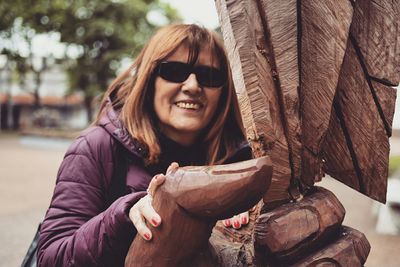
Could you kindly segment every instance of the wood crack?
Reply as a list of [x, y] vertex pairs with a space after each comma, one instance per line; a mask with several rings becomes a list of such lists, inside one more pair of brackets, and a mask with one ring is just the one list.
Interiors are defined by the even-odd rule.
[[366, 194], [366, 190], [362, 175], [361, 169], [357, 158], [349, 132], [345, 122], [345, 120], [337, 97], [335, 97], [333, 104], [334, 110], [336, 115], [338, 119], [345, 138], [346, 143], [350, 154], [355, 172], [359, 185], [359, 191], [364, 194]]
[[[298, 66], [298, 70], [299, 84], [297, 92], [299, 96], [300, 96], [302, 80], [302, 71], [301, 67], [302, 57], [302, 23], [301, 4], [301, 0], [297, 0], [296, 4], [297, 12], [297, 50]], [[302, 101], [299, 101], [299, 110], [300, 126], [302, 117], [300, 111], [303, 110], [302, 107]]]
[[277, 69], [275, 58], [272, 45], [270, 38], [271, 35], [268, 29], [268, 23], [262, 11], [263, 10], [262, 3], [258, 0], [256, 1], [258, 14], [260, 18], [262, 25], [264, 33], [264, 41], [267, 48], [268, 46], [268, 53], [262, 53], [262, 54], [270, 65], [274, 84], [275, 86], [275, 91], [278, 99], [279, 111], [283, 130], [284, 134], [287, 144], [288, 148], [289, 162], [291, 173], [291, 183], [296, 179], [295, 175], [293, 157], [293, 153], [291, 141], [289, 137], [288, 120], [285, 113], [285, 106], [279, 76]]
[[305, 145], [303, 145], [303, 148], [309, 152], [311, 154], [316, 157], [320, 156], [319, 155], [319, 153], [317, 153], [311, 148]]
[[349, 0], [349, 1], [353, 8], [354, 10], [355, 4], [355, 0]]
[[371, 76], [369, 76], [371, 80], [372, 80], [378, 83], [382, 84], [386, 86], [393, 87], [397, 87], [398, 85], [399, 84], [394, 84], [388, 80], [383, 78], [383, 79]]
[[367, 68], [365, 64], [365, 61], [360, 48], [356, 40], [352, 34], [350, 32], [349, 37], [352, 45], [357, 55], [358, 60], [363, 71], [365, 78], [367, 82], [372, 96], [380, 117], [383, 123], [386, 133], [386, 134], [389, 138], [391, 135], [391, 128], [385, 117], [382, 107], [379, 101], [374, 88], [371, 81], [371, 77], [368, 72]]

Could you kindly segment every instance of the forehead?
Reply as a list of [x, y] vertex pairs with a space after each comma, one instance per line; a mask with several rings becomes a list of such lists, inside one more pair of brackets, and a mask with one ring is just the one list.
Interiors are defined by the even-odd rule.
[[[217, 56], [213, 50], [209, 47], [205, 47], [201, 48], [195, 65], [204, 65], [208, 66], [219, 67], [220, 65], [219, 60]], [[172, 54], [165, 59], [165, 60], [170, 61], [189, 62], [189, 53], [190, 51], [188, 45], [184, 44], [183, 44], [179, 46], [178, 46]]]

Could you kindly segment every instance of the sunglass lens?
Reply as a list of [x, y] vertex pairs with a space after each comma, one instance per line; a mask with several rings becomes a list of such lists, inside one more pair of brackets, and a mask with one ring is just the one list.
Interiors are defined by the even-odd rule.
[[186, 80], [190, 74], [190, 69], [187, 64], [179, 62], [162, 62], [159, 66], [159, 75], [164, 79], [169, 81], [178, 83], [182, 82]]
[[216, 68], [205, 66], [197, 66], [193, 68], [192, 66], [186, 63], [180, 62], [174, 62], [164, 62], [160, 63], [158, 71], [159, 76], [166, 80], [172, 82], [179, 83], [183, 82], [189, 77], [190, 73], [194, 72], [198, 81], [200, 85], [207, 87], [220, 87], [224, 85], [227, 78], [225, 73]]
[[224, 85], [226, 80], [226, 75], [221, 71], [215, 68], [210, 67], [206, 66], [199, 66], [195, 68], [195, 73], [197, 78], [199, 82], [202, 86], [211, 87], [220, 87]]

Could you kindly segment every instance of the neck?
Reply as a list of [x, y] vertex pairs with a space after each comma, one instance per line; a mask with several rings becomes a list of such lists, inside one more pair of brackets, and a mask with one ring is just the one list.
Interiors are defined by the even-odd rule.
[[178, 133], [177, 133], [174, 131], [169, 131], [168, 129], [164, 128], [165, 129], [161, 129], [161, 131], [166, 137], [183, 146], [184, 146], [188, 147], [192, 145], [198, 140], [198, 135], [200, 134], [190, 132]]

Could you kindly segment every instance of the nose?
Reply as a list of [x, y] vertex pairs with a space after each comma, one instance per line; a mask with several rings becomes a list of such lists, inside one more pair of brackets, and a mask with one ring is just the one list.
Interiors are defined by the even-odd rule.
[[202, 90], [197, 80], [197, 78], [195, 74], [193, 73], [191, 73], [187, 79], [183, 82], [182, 86], [182, 90], [185, 92], [187, 92], [193, 94], [199, 94], [201, 91]]

